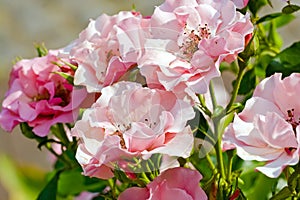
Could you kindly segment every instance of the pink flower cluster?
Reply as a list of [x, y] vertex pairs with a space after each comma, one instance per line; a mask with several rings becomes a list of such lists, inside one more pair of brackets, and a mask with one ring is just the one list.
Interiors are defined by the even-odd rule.
[[278, 177], [284, 168], [288, 165], [294, 165], [299, 162], [300, 144], [300, 103], [298, 99], [300, 94], [300, 74], [293, 74], [281, 80], [281, 74], [275, 74], [261, 82], [254, 91], [253, 97], [248, 100], [243, 111], [235, 116], [233, 123], [230, 125], [224, 135], [223, 142], [224, 150], [236, 148], [238, 156], [245, 160], [267, 161], [266, 166], [257, 167], [257, 169], [266, 175], [273, 178]]
[[[196, 116], [192, 107], [195, 95], [206, 93], [210, 81], [213, 77], [220, 76], [219, 66], [222, 61], [231, 62], [236, 59], [238, 54], [244, 50], [247, 38], [252, 34], [253, 26], [248, 15], [244, 15], [236, 10], [245, 7], [248, 1], [212, 0], [167, 0], [156, 8], [152, 16], [144, 17], [138, 12], [121, 12], [114, 16], [102, 15], [95, 20], [91, 20], [88, 26], [70, 45], [59, 51], [50, 51], [48, 55], [30, 60], [22, 60], [15, 65], [10, 80], [10, 88], [6, 95], [0, 117], [0, 124], [6, 130], [11, 131], [18, 123], [27, 122], [37, 136], [46, 136], [51, 126], [57, 123], [71, 123], [76, 121], [79, 108], [89, 93], [99, 97], [92, 106], [84, 111], [82, 118], [75, 123], [72, 134], [81, 140], [75, 157], [82, 167], [85, 175], [106, 179], [113, 177], [115, 167], [130, 173], [134, 172], [130, 167], [137, 159], [146, 160], [155, 154], [162, 154], [163, 163], [159, 170], [164, 172], [145, 188], [131, 188], [123, 193], [119, 199], [130, 199], [131, 193], [136, 193], [135, 199], [208, 199], [199, 185], [201, 175], [196, 171], [184, 168], [172, 168], [179, 165], [176, 159], [180, 157], [186, 158], [190, 156], [194, 143], [194, 138], [188, 122]], [[298, 144], [296, 140], [289, 146], [285, 145], [278, 150], [278, 157], [283, 158], [291, 157], [289, 164], [294, 163], [298, 158], [296, 154]], [[289, 125], [294, 123], [294, 116], [298, 116], [298, 112], [291, 106], [289, 117], [283, 121]], [[60, 71], [74, 77], [74, 86], [58, 74]], [[290, 140], [294, 139], [298, 128], [287, 134]], [[75, 72], [65, 63], [72, 63], [78, 67]], [[272, 113], [271, 118], [275, 118]]]
[[243, 51], [245, 44], [245, 37], [252, 33], [253, 27], [248, 15], [244, 15], [237, 11], [234, 2], [227, 0], [217, 1], [203, 1], [197, 0], [186, 1], [166, 0], [162, 5], [157, 7], [151, 17], [143, 17], [139, 13], [123, 12], [113, 16], [101, 15], [97, 20], [92, 20], [87, 28], [81, 33], [79, 38], [69, 45], [65, 50], [78, 64], [78, 69], [75, 74], [75, 84], [86, 86], [89, 92], [96, 92], [109, 85], [120, 80], [130, 70], [134, 68], [140, 69], [140, 73], [144, 76], [148, 87], [163, 89], [177, 93], [179, 97], [191, 96], [195, 93], [206, 93], [210, 79], [219, 75], [219, 64], [223, 61], [231, 62], [236, 58], [237, 54]]
[[[80, 105], [86, 97], [87, 93], [85, 89], [75, 87], [59, 74], [56, 72], [63, 72], [70, 75], [74, 74], [73, 70], [63, 62], [71, 62], [70, 60], [66, 59], [62, 62], [57, 56], [58, 51], [49, 51], [48, 55], [28, 60], [22, 60], [17, 63], [12, 70], [9, 85], [9, 90], [7, 91], [5, 99], [2, 105], [2, 111], [0, 114], [0, 124], [3, 129], [7, 131], [12, 131], [13, 128], [20, 123], [25, 122], [31, 127], [32, 127], [35, 134], [42, 137], [48, 134], [51, 126], [57, 123], [73, 123], [77, 118]], [[62, 66], [60, 67], [54, 63], [58, 63]]]

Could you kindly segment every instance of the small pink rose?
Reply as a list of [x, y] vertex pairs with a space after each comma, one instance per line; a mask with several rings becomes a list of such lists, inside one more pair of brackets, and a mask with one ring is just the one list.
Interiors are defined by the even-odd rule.
[[[0, 124], [3, 129], [10, 132], [14, 127], [20, 123], [25, 122], [32, 128], [34, 133], [39, 136], [46, 136], [48, 133], [51, 126], [57, 123], [71, 123], [75, 121], [77, 117], [80, 105], [83, 101], [87, 94], [85, 89], [74, 87], [64, 78], [55, 72], [63, 72], [72, 76], [74, 73], [68, 66], [63, 64], [57, 57], [58, 51], [49, 51], [49, 54], [43, 57], [40, 57], [29, 60], [20, 60], [13, 68], [9, 83], [9, 89], [2, 104], [2, 111], [0, 114]], [[55, 62], [60, 63], [63, 67], [58, 67]], [[73, 62], [70, 60], [64, 59], [65, 62]]]

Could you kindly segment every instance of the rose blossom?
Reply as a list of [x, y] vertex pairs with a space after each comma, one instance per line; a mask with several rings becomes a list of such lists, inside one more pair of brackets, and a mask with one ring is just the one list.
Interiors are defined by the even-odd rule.
[[156, 87], [163, 86], [166, 90], [178, 92], [184, 90], [188, 93], [206, 93], [209, 82], [212, 78], [220, 75], [219, 68], [220, 62], [224, 61], [231, 62], [236, 58], [238, 54], [244, 50], [245, 42], [245, 37], [253, 32], [253, 26], [248, 15], [244, 15], [236, 11], [236, 7], [233, 2], [228, 0], [214, 1], [187, 0], [183, 1], [170, 0], [166, 0], [163, 4], [156, 8], [150, 20], [151, 38], [147, 39], [145, 45], [145, 54], [142, 59], [138, 62], [142, 75], [146, 76], [147, 84], [151, 87]]
[[179, 99], [171, 92], [146, 88], [143, 88], [140, 84], [131, 82], [120, 82], [110, 86], [106, 87], [102, 89], [102, 94], [92, 107], [84, 112], [82, 119], [76, 122], [75, 126], [72, 130], [73, 134], [78, 136], [81, 140], [76, 155], [78, 162], [82, 165], [85, 175], [106, 179], [114, 176], [112, 170], [117, 163], [119, 168], [126, 169], [126, 164], [129, 159], [136, 157], [141, 157], [147, 160], [152, 154], [159, 153], [169, 156], [182, 157], [189, 157], [193, 144], [193, 136], [190, 127], [186, 125], [187, 121], [194, 117], [194, 112], [192, 107], [187, 103]]
[[169, 169], [163, 172], [144, 188], [133, 187], [127, 189], [121, 193], [118, 199], [121, 200], [164, 200], [168, 199], [177, 200], [206, 200], [207, 196], [203, 190], [199, 187], [199, 182], [202, 178], [201, 174], [198, 171], [180, 167], [176, 168]]
[[284, 168], [288, 165], [294, 165], [298, 163], [299, 159], [300, 129], [299, 125], [300, 113], [300, 104], [298, 99], [300, 94], [300, 74], [296, 73], [292, 74], [288, 77], [281, 79], [281, 74], [277, 73], [272, 76], [263, 80], [256, 88], [254, 92], [253, 97], [248, 100], [243, 111], [235, 116], [233, 123], [227, 129], [224, 135], [223, 142], [223, 147], [225, 150], [233, 148], [237, 148], [237, 155], [245, 160], [267, 161], [267, 165], [260, 167], [256, 168], [266, 175], [273, 178], [278, 177]]
[[123, 59], [120, 53], [120, 49], [124, 44], [120, 43], [117, 36], [129, 30], [123, 30], [122, 26], [126, 28], [127, 24], [139, 25], [133, 28], [136, 29], [142, 29], [147, 20], [142, 17], [139, 13], [129, 12], [125, 12], [125, 11], [113, 16], [109, 16], [105, 14], [101, 15], [95, 20], [91, 20], [87, 28], [81, 32], [78, 39], [65, 48], [65, 54], [69, 54], [78, 64], [78, 68], [75, 73], [74, 82], [77, 85], [81, 85], [86, 86], [88, 92], [99, 92], [104, 87], [116, 82], [130, 69], [136, 65], [136, 59]]
[[[51, 126], [57, 123], [67, 123], [74, 122], [77, 117], [79, 106], [86, 96], [86, 90], [84, 89], [73, 87], [73, 85], [67, 82], [67, 80], [54, 72], [64, 72], [72, 75], [73, 71], [68, 66], [63, 64], [56, 56], [59, 51], [49, 51], [48, 55], [43, 57], [39, 57], [29, 60], [25, 59], [17, 62], [14, 66], [10, 76], [9, 87], [2, 105], [2, 111], [0, 114], [0, 124], [3, 129], [7, 131], [11, 131], [17, 125], [22, 122], [26, 122], [32, 128], [34, 133], [39, 136], [46, 136], [48, 133]], [[60, 63], [63, 66], [59, 67], [53, 63], [54, 62]], [[70, 60], [65, 60], [63, 60], [70, 63]]]

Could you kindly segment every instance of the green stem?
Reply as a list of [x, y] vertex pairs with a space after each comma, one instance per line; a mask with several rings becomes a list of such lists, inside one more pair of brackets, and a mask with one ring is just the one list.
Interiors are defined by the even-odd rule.
[[141, 174], [142, 178], [144, 181], [146, 185], [151, 182], [151, 181], [148, 177], [145, 172], [142, 172]]
[[221, 178], [225, 179], [226, 178], [225, 174], [223, 158], [221, 144], [221, 137], [220, 139], [221, 135], [219, 133], [219, 125], [220, 119], [218, 118], [219, 119], [215, 119], [213, 120], [215, 135], [215, 137], [218, 138], [217, 141], [216, 145], [215, 143], [215, 148], [217, 160], [219, 172], [220, 172]]
[[52, 147], [51, 144], [47, 143], [49, 144], [46, 144], [45, 146], [49, 151], [50, 152], [58, 159], [64, 163], [68, 166], [70, 167], [73, 165], [67, 160], [69, 159], [67, 159], [63, 156], [56, 153]]
[[113, 199], [117, 198], [116, 197], [116, 190], [115, 192], [116, 188], [116, 178], [115, 177], [113, 178], [108, 180], [108, 183], [111, 189]]
[[216, 175], [216, 170], [215, 166], [212, 161], [209, 155], [207, 154], [206, 153], [206, 158], [211, 169], [214, 175], [215, 173]]
[[225, 179], [226, 178], [225, 173], [223, 158], [221, 147], [221, 140], [218, 140], [215, 146], [216, 154], [218, 165], [219, 170], [221, 177], [221, 178]]
[[68, 137], [67, 136], [65, 131], [64, 126], [62, 123], [58, 123], [57, 125], [60, 138], [59, 136], [59, 138], [63, 144], [66, 144], [64, 145], [68, 146], [70, 142]]
[[[229, 103], [226, 108], [227, 115], [231, 110], [232, 106], [234, 103], [238, 94], [238, 93], [240, 86], [244, 73], [245, 66], [242, 67], [240, 66], [239, 70], [234, 86], [232, 93], [232, 95]], [[244, 62], [243, 65], [245, 65]]]
[[200, 103], [199, 107], [201, 111], [202, 110], [207, 116], [211, 117], [212, 115], [211, 111], [208, 109], [205, 103], [205, 99], [204, 99], [203, 95], [199, 94], [198, 97]]
[[[228, 163], [227, 172], [227, 180], [230, 184], [231, 180], [231, 176], [232, 168], [233, 161], [234, 155], [233, 157], [233, 152], [229, 152], [231, 153], [227, 153], [229, 159]], [[231, 151], [233, 151], [232, 149]]]

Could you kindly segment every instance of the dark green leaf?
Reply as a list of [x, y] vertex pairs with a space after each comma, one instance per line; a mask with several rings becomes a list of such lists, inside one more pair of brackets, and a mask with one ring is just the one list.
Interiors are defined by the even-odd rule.
[[47, 200], [51, 199], [52, 200], [56, 200], [57, 189], [59, 177], [60, 176], [60, 172], [57, 172], [53, 177], [47, 184], [40, 194], [39, 195], [37, 199], [38, 200]]
[[283, 74], [283, 77], [289, 76], [291, 73], [296, 72], [300, 72], [300, 61], [299, 57], [300, 53], [300, 42], [296, 42], [298, 43], [295, 43], [291, 46], [287, 48], [280, 53], [271, 61], [266, 70], [266, 76], [270, 76], [275, 73], [277, 72]]
[[191, 124], [192, 129], [193, 129], [197, 128], [198, 130], [196, 134], [196, 137], [201, 138], [205, 136], [200, 133], [204, 132], [208, 132], [208, 127], [209, 127], [207, 122], [203, 114], [199, 110], [195, 110], [196, 115], [194, 119], [189, 121], [190, 126]]
[[270, 198], [270, 200], [284, 200], [288, 198], [289, 197], [291, 197], [291, 192], [287, 186], [285, 187], [278, 192], [277, 194]]
[[28, 125], [27, 123], [23, 122], [24, 123], [20, 123], [20, 127], [22, 134], [26, 137], [30, 139], [34, 139], [40, 143], [45, 141], [46, 139], [47, 141], [47, 137], [42, 137], [38, 136], [35, 134], [34, 134], [32, 130], [33, 128]]
[[248, 4], [248, 6], [250, 10], [253, 14], [255, 16], [260, 9], [264, 6], [268, 4], [268, 0], [250, 0]]
[[271, 13], [273, 14], [269, 14], [264, 16], [259, 19], [256, 23], [257, 24], [268, 21], [272, 20], [285, 14], [281, 13]]
[[213, 176], [213, 172], [210, 168], [210, 166], [207, 160], [207, 159], [199, 157], [198, 152], [195, 151], [191, 156], [190, 159], [191, 163], [192, 161], [193, 166], [195, 166], [198, 171], [200, 171], [203, 176], [203, 180], [200, 182], [204, 183], [210, 180]]
[[[243, 95], [245, 95], [249, 93], [254, 89], [256, 84], [256, 79], [255, 70], [254, 68], [250, 70], [245, 73], [241, 82], [240, 87], [238, 93], [238, 94]], [[231, 84], [235, 84], [234, 82]]]
[[282, 10], [282, 12], [286, 14], [290, 14], [299, 10], [300, 8], [300, 6], [296, 5], [293, 5], [292, 4], [285, 6]]

